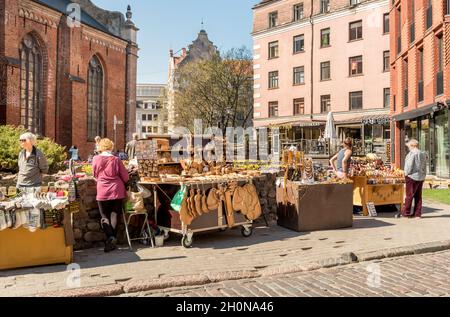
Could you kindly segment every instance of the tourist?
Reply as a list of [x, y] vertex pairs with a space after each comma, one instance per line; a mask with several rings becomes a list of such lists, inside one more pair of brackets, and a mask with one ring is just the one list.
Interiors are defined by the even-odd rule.
[[134, 133], [132, 137], [132, 140], [126, 144], [126, 146], [125, 151], [127, 155], [129, 160], [131, 160], [135, 158], [136, 152], [136, 146], [139, 139], [139, 135], [136, 133]]
[[343, 149], [338, 152], [332, 159], [331, 157], [330, 163], [337, 177], [341, 179], [344, 179], [348, 177], [348, 174], [350, 165], [350, 161], [352, 154], [353, 143], [351, 138], [347, 138], [343, 143]]
[[108, 139], [102, 139], [99, 143], [99, 148], [100, 154], [93, 158], [93, 168], [94, 176], [97, 182], [97, 199], [101, 216], [101, 226], [107, 237], [104, 251], [109, 252], [116, 249], [117, 237], [117, 224], [119, 215], [121, 215], [124, 201], [127, 195], [125, 185], [128, 181], [129, 176], [127, 171], [120, 159], [112, 154], [114, 143]]
[[99, 144], [102, 138], [100, 136], [96, 136], [94, 140], [95, 140], [94, 152], [94, 156], [100, 154], [99, 148]]
[[78, 153], [78, 149], [75, 145], [71, 145], [73, 146], [69, 149], [68, 153], [69, 152], [71, 159], [71, 160], [75, 161], [79, 161], [80, 159]]
[[46, 157], [40, 150], [35, 147], [36, 141], [36, 136], [30, 132], [20, 135], [20, 143], [22, 150], [19, 154], [18, 161], [19, 170], [17, 184], [17, 188], [21, 191], [25, 191], [30, 190], [35, 191], [39, 191], [42, 184], [42, 175], [48, 173], [49, 167]]
[[[422, 192], [423, 184], [426, 178], [427, 168], [427, 157], [425, 152], [423, 152], [418, 148], [419, 142], [414, 139], [410, 139], [407, 145], [409, 152], [405, 160], [405, 166], [404, 170], [406, 179], [406, 197], [404, 207], [402, 211], [395, 216], [398, 218], [402, 217], [417, 218], [422, 218]], [[414, 209], [412, 212], [412, 203], [414, 199]]]

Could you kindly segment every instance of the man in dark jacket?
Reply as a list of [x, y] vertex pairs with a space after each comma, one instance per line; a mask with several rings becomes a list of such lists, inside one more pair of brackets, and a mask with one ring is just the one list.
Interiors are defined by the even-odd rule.
[[42, 184], [42, 175], [48, 173], [49, 167], [46, 157], [42, 152], [35, 147], [36, 137], [33, 133], [26, 133], [20, 136], [20, 143], [23, 150], [19, 154], [18, 162], [19, 168], [17, 188], [21, 190], [31, 189], [40, 187]]
[[133, 136], [133, 140], [132, 140], [126, 144], [126, 147], [125, 152], [127, 155], [129, 160], [131, 160], [135, 158], [136, 148], [137, 143], [139, 139], [139, 135], [136, 133], [134, 133]]

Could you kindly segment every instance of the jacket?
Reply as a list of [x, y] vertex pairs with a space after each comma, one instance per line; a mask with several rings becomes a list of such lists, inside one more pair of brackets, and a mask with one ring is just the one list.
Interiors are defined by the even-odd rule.
[[42, 185], [42, 174], [46, 174], [49, 170], [49, 166], [47, 160], [45, 156], [40, 150], [34, 147], [29, 157], [26, 159], [26, 151], [22, 150], [19, 154], [18, 162], [19, 170], [18, 176], [17, 187], [38, 187]]
[[102, 154], [94, 157], [93, 160], [93, 168], [94, 176], [97, 181], [97, 201], [103, 201], [123, 199], [127, 196], [125, 185], [128, 181], [129, 177], [127, 170], [119, 158], [109, 154]]
[[406, 156], [405, 163], [405, 175], [410, 178], [416, 181], [423, 181], [426, 179], [427, 169], [427, 158], [426, 154], [418, 149], [414, 149]]

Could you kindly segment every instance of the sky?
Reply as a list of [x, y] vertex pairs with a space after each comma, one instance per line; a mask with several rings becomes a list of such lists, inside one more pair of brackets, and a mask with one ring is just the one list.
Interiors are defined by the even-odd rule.
[[251, 33], [252, 29], [252, 7], [261, 0], [131, 0], [91, 0], [94, 4], [104, 9], [125, 13], [128, 4], [130, 4], [133, 12], [133, 21], [140, 30], [138, 34], [138, 44], [140, 48], [138, 66], [138, 83], [166, 83], [168, 75], [169, 50], [172, 49], [176, 52], [183, 47], [187, 47], [197, 36], [202, 27], [202, 21], [210, 39], [217, 46], [220, 51], [226, 51], [231, 48], [245, 46], [251, 49], [252, 45]]

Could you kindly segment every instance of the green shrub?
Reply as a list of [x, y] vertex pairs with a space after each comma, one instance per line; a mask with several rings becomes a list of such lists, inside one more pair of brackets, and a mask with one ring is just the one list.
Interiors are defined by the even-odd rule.
[[[20, 135], [26, 132], [24, 128], [7, 125], [0, 125], [0, 171], [18, 172], [18, 156], [21, 149], [19, 142]], [[48, 138], [40, 138], [37, 142], [36, 147], [42, 151], [47, 158], [50, 168], [50, 172], [53, 174], [64, 167], [64, 163], [67, 158], [66, 150], [64, 146], [59, 145]]]

